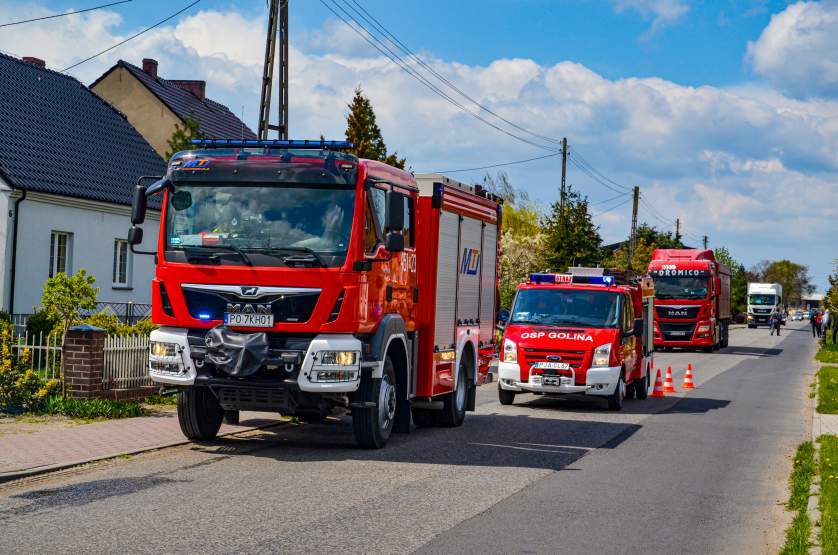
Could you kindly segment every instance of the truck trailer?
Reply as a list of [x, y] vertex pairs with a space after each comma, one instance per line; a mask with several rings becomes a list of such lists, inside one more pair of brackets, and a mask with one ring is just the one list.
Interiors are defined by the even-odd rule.
[[648, 271], [654, 281], [655, 293], [655, 346], [661, 348], [673, 347], [698, 348], [708, 352], [727, 346], [729, 341], [729, 327], [731, 319], [730, 288], [731, 276], [729, 268], [716, 260], [713, 251], [709, 249], [658, 249], [653, 252]]
[[178, 417], [185, 437], [203, 441], [215, 436], [224, 418], [236, 419], [240, 410], [274, 411], [309, 421], [322, 420], [335, 409], [350, 411], [356, 443], [365, 448], [381, 448], [393, 432], [409, 432], [412, 419], [417, 426], [459, 426], [475, 404], [475, 388], [485, 380], [486, 365], [479, 353], [493, 352], [497, 304], [497, 270], [501, 201], [486, 191], [437, 175], [414, 177], [408, 172], [346, 152], [352, 145], [343, 141], [259, 141], [197, 140], [194, 149], [173, 155], [166, 175], [149, 186], [136, 186], [129, 241], [133, 248], [140, 243], [147, 199], [159, 194], [162, 209], [153, 292], [152, 320], [161, 327], [151, 333], [149, 375], [157, 383], [178, 386]]
[[783, 289], [781, 284], [777, 283], [748, 283], [747, 323], [749, 328], [754, 328], [761, 325], [770, 326], [770, 317], [773, 312], [778, 311], [783, 311]]

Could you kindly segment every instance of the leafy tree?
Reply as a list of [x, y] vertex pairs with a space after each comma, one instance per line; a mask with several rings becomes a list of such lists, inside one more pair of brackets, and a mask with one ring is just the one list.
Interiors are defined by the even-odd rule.
[[634, 256], [630, 258], [630, 236], [615, 251], [605, 254], [602, 264], [605, 267], [643, 272], [647, 269], [653, 253], [655, 249], [675, 249], [684, 247], [679, 237], [670, 232], [663, 232], [646, 223], [640, 223], [636, 229], [637, 238]]
[[77, 319], [80, 308], [89, 310], [95, 308], [97, 296], [99, 292], [98, 288], [94, 287], [95, 277], [87, 274], [86, 269], [81, 269], [75, 275], [69, 276], [62, 272], [47, 280], [43, 292], [41, 302], [44, 311], [60, 324], [64, 334]]
[[553, 270], [562, 272], [571, 266], [596, 266], [601, 260], [601, 238], [598, 232], [599, 228], [593, 223], [591, 215], [588, 210], [588, 200], [577, 191], [569, 184], [566, 195], [566, 200], [563, 214], [559, 200], [553, 203], [550, 215], [546, 217], [543, 223], [547, 236], [547, 260]]
[[348, 106], [350, 111], [347, 117], [346, 139], [354, 144], [353, 153], [359, 157], [381, 161], [398, 168], [405, 168], [405, 158], [399, 158], [396, 152], [388, 154], [380, 129], [376, 122], [376, 117], [370, 100], [364, 95], [360, 86], [355, 89], [355, 94], [352, 101]]
[[783, 260], [769, 262], [765, 265], [760, 278], [761, 281], [769, 283], [778, 283], [782, 285], [783, 289], [784, 304], [793, 306], [801, 304], [803, 296], [814, 292], [815, 288], [808, 273], [808, 266], [795, 263], [789, 260], [785, 259]]
[[518, 285], [527, 280], [530, 273], [546, 270], [547, 264], [546, 250], [547, 236], [543, 233], [538, 233], [531, 235], [518, 235], [511, 231], [503, 231], [501, 238], [501, 256], [499, 266], [499, 286], [500, 308], [510, 308]]
[[729, 268], [731, 272], [731, 309], [733, 314], [740, 314], [747, 312], [747, 288], [748, 280], [747, 273], [743, 265], [733, 258], [727, 248], [722, 247], [715, 249], [714, 253], [717, 260]]
[[183, 127], [176, 123], [175, 128], [171, 138], [166, 141], [169, 148], [164, 157], [168, 160], [176, 153], [184, 150], [188, 150], [194, 148], [191, 142], [194, 139], [201, 139], [206, 136], [200, 130], [200, 123], [194, 119], [187, 117], [183, 122]]
[[531, 200], [526, 192], [516, 189], [511, 183], [506, 172], [500, 171], [495, 178], [488, 174], [484, 177], [482, 187], [504, 200], [502, 223], [502, 231], [510, 231], [516, 236], [529, 236], [543, 232], [539, 222], [541, 216], [537, 206]]
[[825, 306], [834, 314], [837, 309], [838, 311], [838, 259], [835, 262], [835, 273], [828, 276], [828, 281], [830, 285], [825, 296], [824, 301]]

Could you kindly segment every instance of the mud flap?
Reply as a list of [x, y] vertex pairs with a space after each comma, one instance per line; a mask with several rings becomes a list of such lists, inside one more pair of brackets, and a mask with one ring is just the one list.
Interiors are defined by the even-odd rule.
[[408, 374], [404, 371], [397, 371], [397, 382], [396, 386], [397, 402], [395, 417], [393, 428], [393, 432], [405, 434], [411, 432], [411, 415], [410, 402], [408, 394]]
[[476, 391], [477, 385], [473, 382], [471, 382], [468, 387], [466, 403], [466, 411], [475, 411], [476, 405]]

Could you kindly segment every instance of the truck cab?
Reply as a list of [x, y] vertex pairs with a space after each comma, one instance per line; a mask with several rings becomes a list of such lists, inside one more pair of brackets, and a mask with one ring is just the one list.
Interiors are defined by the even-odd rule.
[[621, 410], [625, 396], [645, 399], [648, 391], [652, 361], [652, 292], [650, 281], [626, 280], [624, 275], [599, 268], [571, 268], [567, 274], [533, 273], [526, 283], [519, 285], [504, 332], [498, 367], [500, 404], [511, 404], [518, 393], [532, 393], [549, 395], [580, 394], [605, 397], [610, 410]]
[[776, 311], [783, 311], [782, 285], [778, 283], [748, 283], [748, 290], [747, 317], [747, 324], [749, 328], [754, 328], [761, 325], [769, 326], [771, 314]]

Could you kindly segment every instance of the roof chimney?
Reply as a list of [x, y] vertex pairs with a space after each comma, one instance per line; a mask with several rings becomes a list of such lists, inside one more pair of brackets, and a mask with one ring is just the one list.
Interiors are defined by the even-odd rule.
[[147, 58], [142, 59], [142, 68], [145, 73], [153, 78], [157, 78], [158, 63], [155, 59]]
[[42, 68], [46, 68], [45, 61], [36, 57], [25, 56], [21, 59], [25, 62], [36, 66]]
[[205, 98], [205, 94], [206, 82], [201, 80], [169, 80], [170, 83], [181, 89], [191, 93], [199, 99], [203, 101]]

